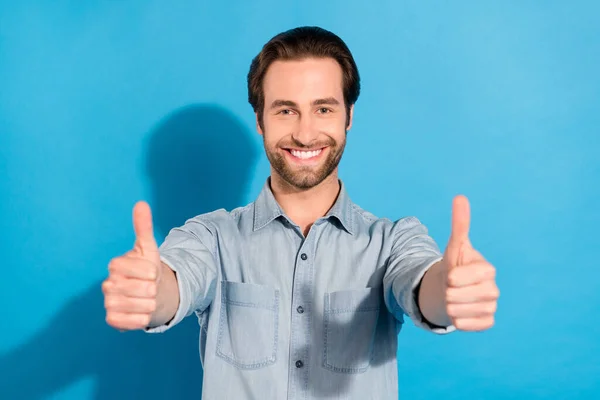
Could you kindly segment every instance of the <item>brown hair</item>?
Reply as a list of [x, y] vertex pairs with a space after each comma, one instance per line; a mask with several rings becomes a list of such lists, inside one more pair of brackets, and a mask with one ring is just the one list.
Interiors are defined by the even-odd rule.
[[247, 78], [248, 90], [248, 100], [258, 116], [259, 125], [263, 128], [263, 119], [264, 101], [263, 82], [266, 72], [271, 64], [277, 60], [297, 60], [310, 57], [323, 58], [332, 58], [338, 62], [341, 67], [343, 75], [343, 91], [348, 125], [350, 116], [349, 112], [350, 108], [358, 99], [360, 92], [360, 79], [357, 67], [350, 50], [340, 37], [331, 32], [319, 27], [298, 27], [278, 34], [265, 44], [260, 52], [252, 61]]

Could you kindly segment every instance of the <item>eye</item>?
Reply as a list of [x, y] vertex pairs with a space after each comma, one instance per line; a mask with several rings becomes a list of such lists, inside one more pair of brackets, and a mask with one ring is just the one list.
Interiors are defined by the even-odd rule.
[[321, 108], [319, 108], [318, 111], [319, 113], [324, 114], [332, 112], [330, 109], [323, 107]]
[[286, 115], [292, 115], [293, 113], [293, 111], [289, 109], [284, 109], [280, 110], [277, 114]]

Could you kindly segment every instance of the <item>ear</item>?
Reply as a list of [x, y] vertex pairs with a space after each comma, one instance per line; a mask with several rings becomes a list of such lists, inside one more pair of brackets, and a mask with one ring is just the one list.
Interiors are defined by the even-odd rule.
[[352, 126], [353, 118], [354, 104], [350, 106], [349, 113], [348, 124], [346, 128], [346, 131], [348, 131], [350, 130]]
[[263, 135], [263, 131], [260, 125], [259, 120], [258, 113], [255, 113], [256, 125], [257, 132], [261, 135]]

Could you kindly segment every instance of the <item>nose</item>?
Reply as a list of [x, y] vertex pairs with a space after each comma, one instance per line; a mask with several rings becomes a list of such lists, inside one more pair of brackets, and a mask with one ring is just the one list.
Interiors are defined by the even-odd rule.
[[300, 143], [304, 146], [310, 146], [318, 137], [318, 130], [311, 115], [312, 114], [303, 114], [298, 118], [298, 122], [294, 134], [292, 134], [293, 139]]

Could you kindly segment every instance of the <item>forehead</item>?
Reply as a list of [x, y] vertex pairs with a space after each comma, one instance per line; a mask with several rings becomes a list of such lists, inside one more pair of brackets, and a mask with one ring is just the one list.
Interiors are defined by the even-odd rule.
[[279, 60], [272, 63], [268, 69], [263, 82], [263, 88], [266, 105], [271, 100], [278, 99], [303, 101], [309, 101], [317, 98], [336, 97], [341, 103], [343, 99], [343, 76], [341, 66], [333, 58], [309, 58], [301, 60], [289, 60], [283, 61]]

